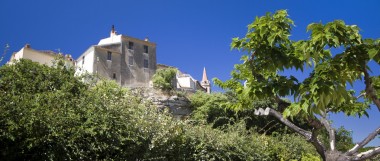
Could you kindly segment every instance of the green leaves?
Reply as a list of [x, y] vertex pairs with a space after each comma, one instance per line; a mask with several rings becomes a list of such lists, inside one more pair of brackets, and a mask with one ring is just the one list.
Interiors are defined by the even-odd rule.
[[160, 89], [164, 91], [168, 92], [177, 87], [174, 87], [177, 85], [173, 84], [173, 82], [175, 79], [177, 73], [177, 69], [171, 68], [164, 68], [166, 69], [161, 69], [157, 70], [155, 74], [154, 74], [152, 78], [154, 88]]
[[[99, 81], [95, 84], [82, 83], [82, 77], [74, 77], [74, 70], [64, 68], [60, 66], [52, 68], [26, 60], [22, 60], [14, 65], [7, 65], [0, 67], [0, 160], [152, 160], [156, 159], [177, 160], [263, 160], [300, 159], [303, 152], [315, 155], [311, 147], [298, 136], [292, 135], [272, 137], [261, 135], [253, 131], [247, 131], [244, 123], [238, 123], [231, 127], [228, 118], [223, 125], [223, 120], [216, 117], [222, 115], [231, 115], [236, 116], [233, 110], [225, 110], [226, 102], [239, 101], [230, 95], [197, 93], [193, 95], [193, 106], [199, 106], [198, 117], [207, 117], [211, 121], [217, 120], [224, 128], [223, 130], [215, 129], [208, 125], [197, 125], [174, 119], [168, 112], [159, 112], [147, 101], [138, 96], [138, 92], [134, 93], [126, 88], [122, 88], [113, 81]], [[235, 85], [244, 92], [244, 87], [231, 80], [230, 85]], [[293, 77], [289, 79], [296, 81]]]
[[232, 40], [231, 47], [240, 50], [247, 51], [249, 55], [249, 59], [255, 60], [251, 65], [261, 69], [264, 72], [269, 72], [266, 74], [272, 74], [278, 70], [282, 70], [285, 68], [289, 68], [293, 65], [297, 65], [297, 68], [303, 68], [300, 65], [299, 60], [292, 55], [285, 51], [291, 50], [290, 40], [289, 39], [291, 28], [293, 25], [293, 21], [287, 17], [287, 13], [285, 10], [281, 10], [272, 15], [268, 13], [266, 16], [256, 18], [256, 19], [252, 24], [248, 25], [248, 31], [245, 38], [239, 39], [240, 38], [235, 38]]
[[[254, 22], [248, 25], [248, 32], [244, 38], [234, 38], [231, 44], [232, 48], [247, 51], [247, 55], [242, 56], [243, 63], [235, 65], [235, 69], [231, 74], [233, 78], [224, 83], [220, 82], [215, 83], [226, 89], [230, 89], [237, 92], [240, 104], [239, 107], [243, 107], [255, 100], [268, 98], [274, 100], [278, 97], [295, 97], [295, 102], [285, 112], [287, 116], [296, 115], [300, 112], [306, 113], [310, 115], [317, 114], [328, 111], [337, 111], [344, 112], [349, 115], [364, 114], [368, 106], [365, 102], [361, 102], [356, 99], [353, 92], [347, 91], [347, 84], [354, 85], [354, 82], [362, 79], [362, 71], [368, 68], [367, 63], [372, 59], [380, 64], [380, 48], [379, 44], [380, 40], [362, 39], [359, 33], [359, 28], [355, 25], [347, 25], [343, 20], [336, 20], [325, 24], [321, 23], [313, 23], [307, 26], [307, 29], [311, 34], [309, 39], [296, 41], [290, 41], [289, 36], [294, 22], [288, 18], [286, 10], [280, 10], [273, 14], [268, 13], [264, 16], [256, 18]], [[296, 79], [296, 75], [290, 74], [290, 77], [282, 76], [280, 73], [288, 69], [296, 69], [301, 71], [304, 75], [311, 74], [301, 82]], [[313, 71], [310, 73], [304, 73], [303, 67], [309, 66]], [[335, 53], [335, 51], [341, 51], [341, 53]]]
[[107, 158], [126, 160], [129, 156], [132, 161], [138, 156], [132, 152], [144, 149], [142, 142], [148, 136], [143, 136], [136, 124], [143, 114], [153, 115], [157, 112], [152, 109], [151, 113], [141, 108], [145, 106], [141, 100], [114, 82], [101, 82], [94, 86], [90, 86], [80, 81], [82, 79], [74, 76], [74, 70], [59, 65], [55, 67], [49, 67], [26, 60], [21, 60], [13, 65], [7, 65], [0, 67], [0, 134], [1, 150], [0, 160], [67, 160], [71, 159], [78, 160], [99, 160]]
[[380, 52], [378, 50], [374, 49], [370, 49], [368, 50], [369, 58], [372, 59]]

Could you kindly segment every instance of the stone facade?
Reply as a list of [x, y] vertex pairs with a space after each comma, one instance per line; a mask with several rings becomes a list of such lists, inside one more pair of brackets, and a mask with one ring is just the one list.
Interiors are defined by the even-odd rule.
[[97, 74], [108, 79], [113, 79], [122, 86], [133, 87], [148, 87], [151, 79], [156, 70], [156, 44], [148, 41], [148, 39], [142, 40], [123, 35], [117, 35], [113, 27], [109, 38], [102, 39], [97, 45], [92, 46], [80, 56], [77, 58], [77, 73], [85, 73], [85, 72]]
[[[64, 56], [67, 66], [68, 65], [76, 67], [76, 74], [81, 75], [86, 73], [91, 74], [96, 74], [101, 77], [112, 80], [115, 80], [119, 85], [132, 88], [141, 87], [152, 87], [152, 77], [158, 68], [167, 68], [171, 66], [157, 64], [156, 55], [156, 44], [149, 41], [147, 37], [143, 40], [119, 34], [117, 34], [113, 26], [112, 27], [109, 38], [101, 39], [97, 45], [92, 45], [75, 60], [68, 54]], [[200, 90], [210, 93], [210, 81], [208, 81], [205, 69], [204, 68], [203, 78], [201, 82], [198, 81], [188, 74], [185, 74], [178, 70], [175, 81], [173, 79], [173, 86], [176, 86], [178, 90], [193, 92]], [[31, 49], [29, 44], [28, 44], [18, 52], [13, 54], [9, 63], [11, 64], [13, 60], [17, 60], [22, 58], [29, 59], [33, 61], [51, 66], [53, 65], [56, 56], [63, 56], [61, 53], [57, 53], [50, 51], [40, 51]]]

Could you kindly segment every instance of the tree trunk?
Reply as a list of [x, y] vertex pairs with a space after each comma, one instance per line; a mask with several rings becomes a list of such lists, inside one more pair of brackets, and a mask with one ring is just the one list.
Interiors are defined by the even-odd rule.
[[[318, 153], [324, 161], [360, 161], [368, 159], [380, 154], [380, 146], [372, 148], [364, 152], [358, 153], [358, 150], [366, 145], [371, 141], [377, 136], [380, 135], [380, 127], [376, 129], [371, 133], [362, 141], [356, 144], [353, 148], [348, 151], [344, 153], [336, 150], [335, 145], [335, 138], [334, 131], [328, 121], [322, 118], [322, 122], [317, 121], [319, 120], [309, 119], [312, 121], [308, 123], [311, 124], [315, 127], [311, 132], [303, 129], [297, 126], [288, 120], [289, 119], [284, 118], [282, 114], [275, 110], [271, 108], [267, 107], [265, 110], [261, 108], [255, 110], [255, 115], [267, 116], [269, 115], [273, 116], [278, 120], [294, 131], [305, 137], [307, 141], [311, 143], [316, 149]], [[323, 145], [318, 138], [318, 130], [320, 127], [322, 123], [329, 132], [330, 142], [330, 150]]]

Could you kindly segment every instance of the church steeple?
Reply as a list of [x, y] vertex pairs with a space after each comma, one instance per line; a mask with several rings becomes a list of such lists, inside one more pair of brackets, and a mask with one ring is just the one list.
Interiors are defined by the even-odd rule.
[[207, 82], [208, 80], [206, 71], [205, 66], [203, 72], [202, 82]]
[[201, 86], [204, 88], [206, 88], [207, 93], [211, 93], [210, 82], [208, 79], [205, 67], [204, 66], [202, 81], [201, 82]]

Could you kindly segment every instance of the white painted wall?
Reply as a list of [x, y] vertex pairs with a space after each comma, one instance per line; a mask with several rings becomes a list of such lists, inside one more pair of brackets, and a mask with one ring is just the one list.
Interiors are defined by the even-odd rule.
[[[81, 55], [77, 62], [77, 74], [81, 75], [82, 74], [86, 73], [86, 72], [90, 73], [94, 73], [94, 63], [96, 60], [95, 61], [94, 49], [92, 48], [90, 48], [91, 51], [87, 52], [84, 53], [86, 54]], [[84, 59], [82, 59], [83, 57], [84, 55]], [[84, 60], [84, 64], [83, 62]]]
[[[43, 64], [50, 66], [53, 66], [55, 61], [55, 58], [57, 55], [53, 53], [49, 53], [43, 52], [29, 48], [24, 47], [13, 56], [10, 61], [17, 60], [21, 59], [22, 58], [31, 60], [38, 63]], [[72, 62], [71, 62], [67, 60], [65, 63], [67, 64], [65, 65], [73, 65]], [[12, 63], [11, 61], [10, 63]]]
[[23, 56], [24, 51], [23, 53], [24, 48], [21, 49], [21, 50], [14, 55], [13, 59], [18, 60], [22, 58]]
[[111, 34], [109, 38], [105, 38], [100, 40], [98, 44], [99, 45], [107, 45], [115, 43], [120, 43], [121, 41], [121, 35], [119, 35]]
[[45, 64], [49, 66], [53, 66], [53, 63], [55, 55], [51, 55], [53, 54], [39, 52], [32, 49], [26, 48], [24, 48], [23, 53], [23, 58], [25, 59], [29, 59], [35, 62], [37, 62], [41, 64]]
[[196, 90], [195, 81], [196, 80], [194, 80], [190, 77], [187, 76], [183, 77], [177, 77], [177, 88], [191, 88], [192, 90]]

